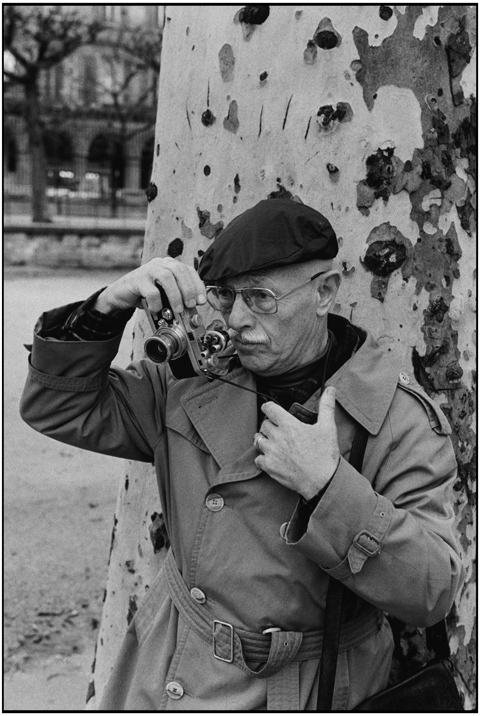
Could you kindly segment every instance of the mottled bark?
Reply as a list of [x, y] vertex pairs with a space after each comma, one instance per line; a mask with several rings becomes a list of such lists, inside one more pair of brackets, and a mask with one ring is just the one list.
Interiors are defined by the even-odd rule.
[[[449, 620], [451, 646], [467, 708], [475, 707], [475, 573], [474, 390], [475, 380], [475, 253], [474, 224], [475, 167], [473, 147], [475, 140], [475, 8], [471, 6], [277, 5], [261, 15], [246, 15], [236, 6], [167, 6], [162, 59], [155, 151], [144, 259], [170, 254], [194, 266], [219, 230], [237, 214], [267, 196], [298, 196], [328, 216], [340, 237], [339, 263], [344, 277], [335, 311], [371, 330], [378, 340], [401, 358], [405, 372], [415, 375], [450, 420], [459, 467], [456, 495], [457, 524], [467, 577]], [[120, 492], [115, 537], [95, 675], [95, 691], [99, 696], [133, 604], [143, 596], [155, 559], [146, 537], [152, 513], [160, 511], [152, 469], [134, 465], [129, 468], [129, 488]], [[410, 663], [425, 653], [418, 630], [407, 630], [402, 643]], [[137, 326], [136, 354], [141, 354], [143, 322]]]

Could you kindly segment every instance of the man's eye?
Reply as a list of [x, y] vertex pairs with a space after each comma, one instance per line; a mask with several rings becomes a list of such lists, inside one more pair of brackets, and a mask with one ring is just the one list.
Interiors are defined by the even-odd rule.
[[231, 289], [227, 288], [217, 288], [216, 292], [219, 299], [224, 300], [231, 300], [232, 296], [232, 292]]
[[268, 302], [272, 300], [272, 294], [264, 290], [260, 289], [255, 289], [253, 295], [256, 301], [259, 302]]

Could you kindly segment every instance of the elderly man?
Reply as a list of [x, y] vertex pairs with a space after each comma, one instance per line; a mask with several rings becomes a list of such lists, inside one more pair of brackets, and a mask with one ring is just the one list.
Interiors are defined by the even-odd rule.
[[[199, 271], [170, 258], [152, 260], [81, 303], [44, 313], [37, 325], [21, 413], [30, 426], [60, 441], [107, 454], [154, 463], [171, 549], [163, 567], [130, 625], [100, 707], [106, 710], [316, 710], [327, 586], [331, 578], [346, 585], [332, 709], [348, 710], [387, 685], [393, 642], [384, 611], [420, 628], [438, 622], [449, 612], [463, 573], [453, 535], [452, 484], [457, 470], [447, 422], [441, 410], [393, 362], [366, 331], [331, 313], [341, 278], [331, 262], [337, 252], [336, 236], [329, 222], [313, 208], [285, 199], [264, 200], [229, 223], [202, 257]], [[208, 301], [223, 314], [236, 353], [226, 382], [205, 377], [175, 378], [168, 367], [142, 359], [125, 370], [111, 368], [124, 325], [143, 298], [151, 311], [160, 311], [160, 284], [177, 312]], [[347, 461], [358, 425], [369, 432], [361, 473]]]

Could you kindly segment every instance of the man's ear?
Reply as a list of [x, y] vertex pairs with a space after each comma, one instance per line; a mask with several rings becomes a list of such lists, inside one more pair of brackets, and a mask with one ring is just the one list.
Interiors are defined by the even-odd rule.
[[320, 276], [317, 288], [317, 316], [325, 316], [332, 309], [341, 281], [341, 277], [340, 273], [337, 269], [333, 269]]

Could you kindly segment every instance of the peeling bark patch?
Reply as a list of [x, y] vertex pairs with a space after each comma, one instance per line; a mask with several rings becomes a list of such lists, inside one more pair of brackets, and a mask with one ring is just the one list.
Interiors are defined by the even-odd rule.
[[387, 221], [371, 231], [367, 239], [368, 247], [365, 256], [361, 261], [362, 265], [373, 274], [371, 286], [371, 296], [379, 301], [384, 302], [391, 274], [397, 269], [402, 268], [403, 279], [408, 280], [413, 249], [410, 241], [394, 226]]
[[[363, 67], [356, 75], [357, 81], [362, 85], [364, 100], [369, 110], [373, 109], [375, 93], [384, 85], [393, 85], [410, 88], [416, 96], [422, 111], [422, 124], [424, 131], [430, 122], [430, 110], [423, 100], [431, 90], [432, 76], [441, 87], [451, 86], [455, 106], [459, 104], [463, 95], [459, 82], [461, 74], [452, 78], [451, 71], [456, 71], [469, 55], [467, 40], [461, 28], [464, 23], [465, 5], [449, 5], [440, 7], [437, 25], [433, 26], [426, 26], [424, 40], [418, 40], [414, 35], [415, 22], [422, 12], [422, 6], [414, 5], [407, 5], [404, 14], [397, 13], [398, 24], [395, 33], [384, 40], [380, 46], [370, 46], [368, 32], [357, 26], [353, 31], [353, 38]], [[447, 27], [456, 25], [459, 29], [456, 34], [461, 38], [457, 46], [452, 38], [451, 42], [452, 48], [451, 70], [447, 56], [441, 42], [446, 43], [451, 32]], [[453, 119], [453, 115], [447, 118], [449, 122]]]
[[223, 123], [224, 128], [228, 130], [235, 134], [238, 130], [239, 126], [238, 113], [238, 105], [236, 100], [232, 100], [230, 104], [228, 114]]
[[332, 105], [324, 105], [319, 108], [316, 118], [318, 126], [321, 131], [330, 132], [334, 130], [340, 123], [346, 122], [350, 122], [353, 116], [353, 112], [349, 103], [341, 102], [337, 104], [335, 109]]
[[207, 110], [203, 112], [201, 117], [201, 121], [204, 126], [211, 126], [216, 120], [216, 119], [214, 115], [209, 108]]
[[180, 238], [176, 238], [170, 242], [168, 246], [167, 253], [169, 257], [175, 258], [181, 255], [184, 249], [184, 243]]
[[137, 606], [136, 596], [132, 595], [129, 599], [129, 605], [127, 615], [127, 625], [131, 625], [130, 624], [136, 612], [138, 607]]
[[227, 43], [223, 45], [223, 46], [219, 52], [219, 66], [221, 75], [224, 82], [229, 82], [233, 81], [234, 75], [235, 58], [233, 52], [231, 45]]
[[200, 233], [207, 238], [212, 239], [216, 237], [220, 232], [223, 228], [224, 224], [221, 220], [215, 224], [212, 224], [210, 220], [210, 212], [202, 210], [197, 207], [197, 212], [199, 219], [199, 225]]
[[304, 63], [312, 65], [314, 64], [318, 54], [317, 46], [313, 40], [309, 40], [307, 43], [307, 47], [304, 51], [303, 55]]
[[313, 39], [316, 45], [322, 49], [326, 50], [330, 50], [341, 45], [341, 36], [334, 28], [331, 21], [328, 17], [324, 17], [320, 22], [314, 34]]
[[472, 47], [470, 43], [468, 34], [465, 28], [465, 16], [461, 17], [458, 25], [457, 32], [449, 34], [445, 46], [448, 61], [448, 65], [453, 103], [457, 106], [462, 103], [464, 98], [463, 89], [458, 78], [470, 61], [472, 52]]
[[88, 703], [90, 699], [94, 696], [95, 696], [95, 689], [94, 678], [89, 681], [86, 698], [86, 703]]
[[146, 192], [147, 201], [149, 202], [153, 201], [156, 197], [158, 193], [158, 190], [156, 184], [152, 182], [150, 182], [147, 188], [145, 194]]

